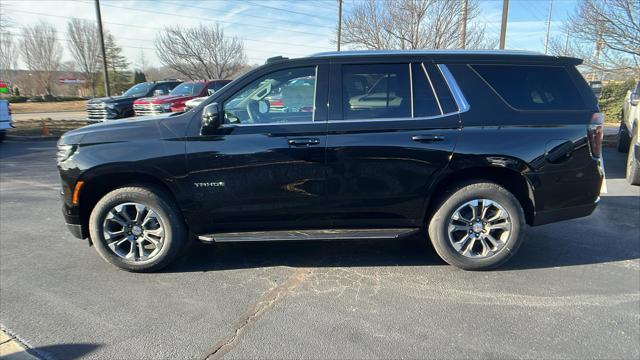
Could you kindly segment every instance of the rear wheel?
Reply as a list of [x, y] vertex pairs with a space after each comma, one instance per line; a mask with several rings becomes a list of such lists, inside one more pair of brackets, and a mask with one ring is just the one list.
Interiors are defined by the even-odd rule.
[[640, 185], [640, 166], [639, 162], [636, 158], [636, 153], [635, 155], [636, 148], [635, 144], [639, 143], [638, 142], [637, 135], [635, 135], [630, 144], [628, 154], [626, 172], [626, 176], [627, 182], [631, 185]]
[[92, 211], [89, 221], [89, 228], [92, 241], [99, 254], [108, 262], [124, 270], [138, 272], [156, 271], [166, 266], [177, 256], [187, 239], [187, 231], [178, 209], [161, 190], [150, 187], [125, 187], [114, 190], [100, 199]]
[[429, 222], [428, 230], [431, 241], [435, 249], [442, 259], [451, 265], [468, 270], [479, 270], [492, 268], [500, 265], [509, 259], [517, 250], [524, 239], [526, 227], [524, 212], [518, 200], [506, 189], [494, 183], [486, 182], [476, 182], [459, 187], [446, 196]]
[[628, 151], [631, 142], [629, 132], [623, 120], [620, 123], [618, 132], [617, 137], [617, 150], [620, 152], [624, 153]]

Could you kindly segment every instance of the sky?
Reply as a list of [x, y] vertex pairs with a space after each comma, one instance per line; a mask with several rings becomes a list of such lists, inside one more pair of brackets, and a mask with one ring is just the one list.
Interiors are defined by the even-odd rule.
[[[101, 0], [103, 26], [113, 34], [134, 68], [139, 67], [142, 53], [148, 65], [159, 66], [153, 42], [156, 34], [166, 25], [213, 25], [217, 22], [223, 27], [226, 35], [233, 35], [243, 40], [249, 64], [260, 64], [271, 56], [299, 57], [319, 52], [335, 50], [334, 37], [338, 11], [337, 0]], [[74, 17], [95, 21], [95, 6], [93, 0], [0, 0], [0, 16], [10, 20], [13, 26], [12, 32], [19, 33], [21, 26], [30, 25], [42, 20], [51, 23], [59, 30], [58, 37], [66, 47], [65, 25], [69, 18]], [[510, 0], [506, 47], [512, 49], [543, 51], [549, 0]], [[479, 0], [481, 12], [479, 20], [485, 23], [488, 35], [497, 40], [499, 35], [503, 0]], [[552, 36], [563, 36], [562, 23], [576, 6], [578, 0], [553, 0], [551, 30]], [[356, 0], [344, 0], [343, 14], [348, 14]], [[69, 52], [65, 51], [64, 61], [72, 60]]]

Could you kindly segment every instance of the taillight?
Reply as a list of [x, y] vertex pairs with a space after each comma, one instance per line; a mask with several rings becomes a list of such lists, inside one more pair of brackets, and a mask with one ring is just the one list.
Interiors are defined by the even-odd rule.
[[588, 136], [589, 145], [591, 152], [592, 156], [596, 158], [600, 158], [602, 151], [603, 134], [604, 114], [600, 113], [593, 113], [592, 118], [587, 130]]

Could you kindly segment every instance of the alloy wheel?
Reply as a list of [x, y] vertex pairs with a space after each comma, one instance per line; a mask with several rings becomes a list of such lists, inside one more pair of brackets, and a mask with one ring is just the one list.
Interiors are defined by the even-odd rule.
[[108, 248], [119, 257], [130, 262], [144, 262], [153, 259], [161, 250], [163, 246], [165, 238], [165, 234], [163, 222], [159, 215], [150, 207], [143, 204], [132, 202], [115, 205], [106, 215], [103, 222], [103, 234]]
[[510, 215], [504, 207], [495, 201], [487, 199], [475, 199], [465, 203], [456, 209], [451, 215], [448, 226], [448, 235], [450, 243], [457, 252], [463, 256], [476, 259], [479, 258], [487, 258], [492, 256], [502, 249], [506, 244], [512, 232], [512, 223]]

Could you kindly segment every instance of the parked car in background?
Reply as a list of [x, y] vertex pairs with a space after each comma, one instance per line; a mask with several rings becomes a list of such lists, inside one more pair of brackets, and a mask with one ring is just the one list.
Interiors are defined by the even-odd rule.
[[100, 121], [124, 118], [134, 116], [133, 104], [135, 100], [143, 97], [154, 96], [169, 94], [171, 90], [181, 83], [181, 81], [173, 80], [157, 81], [140, 83], [136, 84], [119, 96], [97, 98], [89, 100], [86, 105], [87, 119], [91, 121]]
[[637, 163], [634, 162], [634, 159], [637, 154], [635, 146], [638, 141], [637, 137], [640, 120], [640, 116], [637, 115], [640, 110], [640, 80], [635, 82], [631, 89], [627, 92], [624, 104], [623, 105], [617, 138], [617, 149], [619, 152], [628, 153], [627, 172], [627, 180], [634, 185], [639, 185], [640, 181], [637, 177]]
[[634, 110], [639, 106], [640, 100], [640, 80], [635, 82], [631, 89], [627, 91], [620, 116], [620, 120], [617, 142], [618, 151], [626, 153], [629, 149], [629, 148], [633, 134], [633, 130], [634, 126], [637, 126], [637, 120], [634, 115]]
[[12, 121], [10, 104], [8, 100], [4, 100], [0, 99], [0, 143], [5, 139], [7, 130], [12, 128]]
[[599, 99], [602, 91], [602, 82], [600, 81], [590, 81], [589, 84], [596, 98]]
[[628, 119], [626, 122], [629, 129], [631, 129], [631, 139], [629, 143], [627, 158], [626, 174], [626, 178], [629, 184], [634, 185], [640, 185], [640, 106], [638, 103], [638, 95], [633, 95], [630, 104], [628, 112]]
[[[61, 175], [63, 212], [69, 230], [80, 239], [89, 237], [98, 253], [109, 263], [130, 271], [155, 271], [169, 264], [191, 238], [207, 242], [244, 241], [392, 239], [419, 233], [448, 264], [472, 270], [492, 268], [506, 262], [522, 244], [528, 227], [591, 215], [598, 204], [603, 177], [601, 153], [604, 118], [593, 93], [576, 68], [582, 60], [528, 52], [490, 51], [343, 51], [290, 60], [281, 58], [249, 72], [210, 97], [196, 110], [134, 121], [97, 124], [66, 132], [58, 142], [58, 167]], [[282, 87], [299, 78], [308, 78], [312, 91]], [[278, 94], [288, 112], [272, 108], [267, 99]]]
[[196, 81], [188, 81], [181, 84], [175, 88], [167, 95], [151, 97], [152, 98], [142, 98], [135, 101], [133, 106], [136, 116], [158, 115], [169, 112], [180, 112], [185, 110], [186, 102], [195, 98], [208, 96], [210, 91], [214, 93], [232, 80], [209, 80], [211, 81], [200, 80]]
[[204, 96], [206, 97], [198, 97], [193, 99], [186, 102], [185, 103], [185, 111], [187, 111], [191, 109], [196, 107], [208, 98], [208, 96]]

